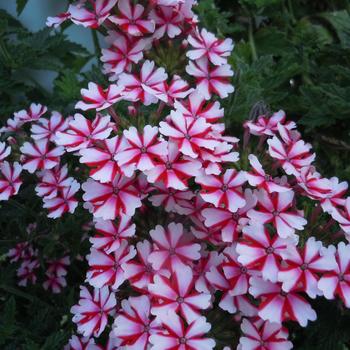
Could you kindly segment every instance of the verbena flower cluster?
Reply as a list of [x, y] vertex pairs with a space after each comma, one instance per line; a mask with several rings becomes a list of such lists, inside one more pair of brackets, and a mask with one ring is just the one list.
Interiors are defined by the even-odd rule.
[[[103, 87], [91, 81], [76, 106], [77, 114], [66, 117], [55, 111], [48, 115], [46, 106], [32, 104], [29, 109], [15, 113], [0, 132], [12, 135], [0, 144], [0, 200], [7, 200], [18, 193], [27, 171], [37, 177], [36, 194], [41, 197], [49, 218], [57, 219], [66, 213], [74, 214], [80, 200], [93, 217], [94, 229], [89, 238], [91, 250], [87, 257], [86, 285], [81, 286], [80, 298], [71, 310], [77, 329], [66, 349], [189, 350], [211, 350], [218, 345], [207, 318], [208, 312], [232, 313], [232, 327], [240, 328], [239, 350], [285, 350], [293, 348], [284, 322], [292, 320], [304, 328], [318, 317], [309, 300], [314, 298], [340, 299], [344, 307], [350, 308], [350, 199], [346, 197], [348, 183], [322, 177], [313, 166], [315, 158], [311, 145], [302, 140], [294, 122], [287, 121], [283, 110], [246, 122], [243, 146], [237, 138], [225, 134], [224, 113], [219, 101], [235, 91], [230, 82], [233, 72], [227, 61], [234, 46], [230, 39], [222, 40], [198, 25], [198, 20], [192, 9], [197, 3], [193, 0], [154, 0], [135, 2], [128, 0], [79, 1], [59, 16], [48, 19], [48, 26], [58, 26], [66, 20], [104, 32], [108, 48], [102, 50], [103, 70], [111, 84]], [[10, 262], [21, 262], [18, 272], [19, 285], [36, 282], [36, 271], [40, 265], [34, 248], [26, 241], [9, 251]], [[159, 49], [184, 51], [188, 62], [181, 75], [170, 75], [152, 59]], [[65, 277], [70, 260], [68, 255], [50, 262], [44, 287], [58, 294], [66, 285]], [[89, 168], [88, 178], [82, 183], [68, 174], [67, 158], [77, 156], [82, 168]], [[28, 140], [20, 145], [20, 159], [11, 158], [11, 148], [20, 132]], [[110, 332], [107, 345], [98, 345], [100, 334]], [[147, 216], [152, 228], [149, 232], [138, 222]], [[118, 113], [115, 107], [124, 104], [128, 113]], [[25, 124], [30, 124], [30, 135], [25, 135]], [[328, 239], [322, 242], [325, 232]]]

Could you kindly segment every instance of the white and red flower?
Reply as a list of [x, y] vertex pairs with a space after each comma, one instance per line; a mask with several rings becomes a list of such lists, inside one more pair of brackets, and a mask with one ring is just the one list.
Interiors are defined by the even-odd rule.
[[290, 191], [270, 194], [263, 190], [259, 190], [256, 194], [258, 201], [258, 205], [257, 209], [252, 209], [248, 211], [247, 216], [256, 224], [260, 224], [273, 223], [278, 235], [282, 238], [294, 237], [295, 230], [303, 230], [305, 225], [307, 224], [307, 220], [303, 217], [303, 213], [292, 209], [294, 205], [294, 192]]
[[88, 202], [92, 207], [94, 217], [106, 220], [112, 220], [124, 214], [129, 216], [133, 216], [137, 208], [141, 207], [142, 203], [141, 202], [140, 195], [134, 185], [135, 180], [132, 176], [131, 178], [118, 174], [117, 174], [111, 183], [107, 183], [103, 184], [93, 180], [89, 179], [81, 186], [85, 193], [83, 196], [84, 201]]
[[156, 275], [154, 278], [154, 283], [148, 285], [148, 290], [155, 300], [150, 312], [158, 318], [169, 313], [171, 311], [182, 314], [188, 324], [200, 317], [200, 310], [207, 309], [210, 305], [211, 295], [206, 293], [199, 293], [194, 289], [195, 279], [192, 270], [189, 266], [176, 267], [170, 279], [160, 275]]
[[98, 181], [102, 183], [112, 182], [116, 175], [121, 172], [116, 161], [114, 159], [115, 155], [124, 149], [126, 145], [125, 141], [122, 137], [118, 136], [114, 136], [114, 137], [100, 141], [96, 142], [94, 146], [88, 148], [80, 149], [79, 154], [81, 155], [80, 159], [80, 163], [85, 164], [91, 168], [89, 176], [93, 179]]
[[112, 131], [112, 128], [110, 124], [110, 116], [103, 116], [98, 113], [93, 121], [86, 119], [83, 115], [79, 114], [75, 114], [74, 118], [69, 122], [69, 126], [67, 130], [63, 132], [59, 131], [56, 134], [56, 138], [55, 140], [56, 144], [64, 146], [68, 152], [71, 152], [87, 148], [92, 145], [92, 143], [99, 140], [103, 140], [107, 139]]
[[94, 249], [100, 250], [106, 252], [106, 254], [110, 254], [116, 251], [124, 240], [127, 240], [131, 237], [135, 235], [136, 229], [136, 225], [132, 222], [130, 217], [126, 215], [121, 215], [119, 219], [117, 225], [115, 222], [108, 220], [96, 220], [95, 227], [97, 232], [95, 236], [90, 237], [90, 241]]
[[0, 162], [1, 162], [8, 157], [11, 153], [11, 147], [9, 146], [4, 142], [0, 142]]
[[224, 40], [217, 39], [214, 34], [209, 32], [204, 28], [199, 32], [198, 30], [195, 34], [188, 37], [188, 41], [193, 48], [193, 49], [188, 51], [186, 54], [190, 59], [195, 61], [203, 57], [207, 57], [212, 64], [219, 66], [227, 63], [227, 58], [231, 53], [233, 49], [233, 44], [232, 39], [228, 38]]
[[242, 229], [243, 235], [242, 240], [238, 242], [236, 250], [239, 255], [237, 261], [248, 268], [254, 268], [260, 271], [263, 279], [273, 282], [277, 282], [278, 273], [280, 269], [281, 257], [281, 253], [287, 249], [288, 242], [277, 235], [271, 237], [267, 228], [262, 225], [257, 225], [252, 222], [252, 225], [246, 226]]
[[77, 305], [75, 305], [71, 308], [71, 312], [73, 315], [73, 322], [78, 325], [78, 332], [87, 338], [93, 335], [98, 338], [107, 325], [108, 317], [116, 308], [116, 298], [114, 293], [109, 291], [108, 287], [103, 287], [99, 289], [94, 289], [92, 294], [85, 286], [81, 286], [80, 299]]
[[180, 317], [175, 312], [170, 312], [169, 314], [162, 316], [162, 323], [165, 330], [156, 334], [151, 335], [150, 342], [152, 345], [152, 350], [192, 350], [196, 349], [205, 350], [210, 350], [214, 349], [216, 342], [210, 338], [202, 338], [210, 330], [211, 326], [208, 322], [207, 324], [205, 317], [199, 317], [196, 319], [186, 327]]
[[183, 267], [183, 265], [189, 265], [194, 260], [198, 260], [200, 257], [200, 250], [201, 246], [193, 241], [187, 232], [185, 232], [182, 224], [173, 222], [168, 225], [167, 229], [159, 225], [149, 232], [154, 244], [154, 250], [148, 257], [148, 261], [156, 271], [157, 271], [163, 268], [168, 268], [174, 271], [178, 267]]
[[90, 268], [87, 273], [87, 280], [92, 287], [101, 288], [109, 285], [114, 292], [123, 284], [126, 279], [123, 271], [121, 265], [133, 258], [136, 254], [136, 249], [125, 240], [123, 240], [118, 248], [113, 252], [109, 254], [105, 253], [105, 251], [99, 250], [92, 248], [90, 254], [86, 257]]
[[70, 18], [75, 24], [84, 26], [85, 27], [89, 27], [95, 29], [99, 27], [110, 15], [111, 11], [118, 1], [119, 0], [97, 0], [92, 3], [93, 7], [93, 12], [84, 7], [85, 2], [74, 5], [70, 5], [68, 9], [68, 13], [70, 14]]
[[35, 188], [37, 195], [43, 198], [50, 199], [57, 197], [59, 192], [65, 188], [70, 186], [74, 179], [72, 177], [68, 177], [68, 169], [67, 165], [61, 166], [63, 167], [58, 166], [52, 169], [45, 170], [39, 174], [40, 181]]
[[151, 20], [145, 19], [144, 15], [145, 11], [144, 7], [140, 4], [134, 4], [129, 0], [119, 0], [118, 3], [119, 14], [111, 16], [109, 20], [119, 26], [122, 32], [126, 33], [133, 36], [144, 36], [142, 35], [153, 33], [155, 28], [155, 23]]
[[88, 89], [82, 89], [81, 93], [83, 100], [78, 102], [75, 106], [75, 109], [80, 109], [84, 111], [95, 109], [96, 111], [100, 111], [108, 108], [123, 98], [121, 94], [123, 90], [123, 87], [113, 84], [109, 85], [107, 89], [104, 89], [100, 86], [95, 83], [91, 82], [88, 85]]
[[350, 197], [347, 197], [345, 201], [344, 206], [340, 208], [334, 208], [331, 212], [332, 218], [339, 223], [340, 226], [344, 232], [348, 235], [350, 234]]
[[64, 154], [64, 148], [60, 146], [50, 149], [49, 142], [47, 139], [43, 139], [34, 142], [34, 143], [25, 142], [20, 149], [21, 153], [25, 156], [23, 164], [23, 169], [27, 170], [28, 172], [33, 173], [37, 170], [47, 169], [51, 169], [58, 165], [60, 161], [60, 156]]
[[335, 250], [322, 247], [322, 243], [320, 241], [316, 241], [314, 237], [310, 237], [306, 242], [303, 248], [299, 249], [293, 245], [287, 247], [289, 248], [281, 253], [284, 262], [283, 265], [278, 273], [278, 281], [282, 283], [282, 289], [286, 292], [301, 290], [305, 291], [309, 297], [314, 298], [322, 294], [317, 285], [319, 278], [319, 274], [335, 269], [337, 266], [334, 256]]
[[345, 244], [344, 242], [340, 242], [337, 247], [336, 256], [335, 254], [337, 265], [332, 271], [327, 272], [323, 274], [318, 283], [318, 287], [322, 292], [326, 299], [332, 300], [337, 296], [341, 299], [347, 308], [350, 308], [350, 244]]
[[288, 340], [288, 332], [285, 328], [280, 325], [276, 323], [272, 323], [267, 321], [263, 321], [259, 319], [253, 322], [245, 318], [242, 321], [241, 328], [243, 335], [240, 339], [240, 350], [289, 350], [293, 348], [293, 344]]
[[203, 200], [214, 205], [217, 208], [226, 208], [233, 213], [237, 212], [239, 208], [243, 208], [246, 204], [243, 191], [242, 186], [246, 181], [245, 173], [241, 171], [239, 172], [233, 169], [228, 169], [225, 173], [220, 176], [212, 175], [196, 176], [196, 182], [200, 185], [202, 189], [200, 193]]
[[315, 321], [317, 317], [316, 313], [308, 302], [296, 292], [291, 292], [287, 293], [283, 291], [278, 283], [273, 283], [269, 281], [265, 281], [259, 277], [252, 277], [250, 280], [250, 285], [249, 292], [256, 298], [260, 298], [261, 302], [259, 306], [259, 315], [263, 320], [280, 324], [284, 321], [291, 320], [298, 322], [302, 327], [306, 327], [309, 321]]
[[58, 196], [50, 198], [45, 197], [43, 200], [44, 204], [43, 207], [49, 210], [48, 217], [55, 219], [62, 216], [63, 214], [68, 212], [73, 214], [78, 205], [78, 201], [75, 197], [75, 194], [80, 190], [80, 185], [77, 181], [73, 180], [70, 185], [61, 189]]
[[11, 164], [6, 161], [0, 164], [0, 201], [7, 200], [12, 196], [17, 194], [23, 182], [20, 177], [22, 170], [22, 166], [16, 162], [11, 165]]
[[234, 74], [230, 65], [226, 64], [214, 67], [211, 67], [209, 61], [206, 57], [204, 57], [199, 59], [194, 62], [190, 61], [188, 66], [186, 67], [186, 71], [189, 75], [193, 76], [196, 80], [197, 90], [202, 94], [205, 99], [209, 100], [212, 96], [214, 94], [218, 95], [221, 98], [227, 98], [229, 94], [234, 93], [234, 86], [230, 83], [230, 79]]
[[290, 190], [290, 187], [288, 187], [288, 184], [279, 184], [269, 175], [265, 172], [261, 164], [256, 156], [251, 153], [248, 157], [250, 164], [252, 167], [252, 172], [246, 172], [246, 177], [248, 181], [251, 186], [263, 189], [270, 193], [275, 192], [285, 192]]
[[40, 118], [36, 123], [32, 125], [31, 130], [31, 136], [34, 140], [38, 140], [45, 139], [49, 141], [54, 142], [56, 137], [56, 132], [61, 131], [59, 132], [64, 132], [68, 127], [71, 117], [65, 118], [59, 112], [53, 111], [49, 119], [44, 118]]
[[122, 340], [120, 346], [126, 346], [128, 350], [147, 350], [149, 346], [149, 339], [150, 335], [158, 333], [161, 329], [161, 325], [159, 321], [153, 319], [152, 315], [150, 313], [151, 305], [150, 298], [146, 295], [142, 295], [137, 297], [130, 297], [121, 301], [121, 308], [114, 322], [113, 332], [115, 336]]
[[201, 162], [188, 157], [182, 156], [176, 143], [170, 141], [167, 145], [167, 154], [159, 157], [159, 158], [153, 167], [145, 172], [147, 176], [147, 181], [151, 183], [160, 182], [164, 183], [167, 188], [173, 188], [179, 190], [184, 190], [188, 188], [188, 180], [192, 177], [200, 174]]
[[169, 119], [165, 122], [160, 122], [160, 133], [170, 138], [170, 140], [177, 143], [180, 151], [182, 153], [193, 158], [198, 158], [201, 146], [207, 149], [214, 150], [220, 143], [211, 136], [210, 132], [212, 128], [211, 124], [207, 123], [205, 119], [201, 117], [196, 119], [186, 117], [180, 112], [176, 111], [172, 111]]
[[106, 49], [102, 49], [102, 53], [101, 60], [104, 64], [104, 71], [111, 75], [109, 80], [116, 80], [119, 75], [124, 72], [130, 71], [133, 64], [137, 64], [143, 57], [143, 51], [147, 44], [147, 40], [139, 38], [131, 37], [118, 32], [112, 31], [110, 37], [111, 43], [111, 47]]
[[38, 104], [32, 103], [29, 108], [28, 110], [22, 110], [18, 112], [14, 113], [14, 119], [20, 121], [18, 122], [24, 123], [36, 121], [44, 114], [47, 112], [47, 107], [40, 104]]
[[140, 101], [147, 106], [151, 104], [156, 103], [160, 100], [167, 102], [167, 96], [163, 93], [168, 76], [164, 69], [165, 68], [156, 68], [153, 61], [146, 60], [141, 67], [139, 75], [124, 73], [120, 74], [118, 81], [118, 85], [122, 86], [124, 89], [122, 93], [125, 99], [134, 102]]
[[151, 127], [150, 125], [146, 125], [143, 130], [143, 133], [139, 133], [135, 127], [131, 127], [127, 130], [124, 130], [123, 134], [126, 141], [126, 145], [124, 149], [117, 153], [114, 158], [123, 171], [130, 177], [136, 169], [144, 172], [145, 171], [154, 168], [158, 160], [161, 156], [165, 156], [168, 153], [167, 142], [159, 140], [158, 135], [158, 127]]

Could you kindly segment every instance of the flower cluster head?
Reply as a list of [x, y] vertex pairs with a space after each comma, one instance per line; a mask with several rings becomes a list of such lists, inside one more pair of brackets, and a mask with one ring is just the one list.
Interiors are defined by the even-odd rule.
[[[191, 350], [212, 350], [216, 345], [215, 324], [209, 324], [209, 314], [226, 314], [241, 333], [237, 350], [263, 349], [284, 350], [293, 348], [284, 322], [291, 321], [305, 327], [318, 317], [309, 300], [317, 298], [340, 299], [344, 307], [350, 307], [350, 212], [350, 199], [346, 195], [348, 184], [335, 178], [326, 179], [315, 169], [313, 147], [303, 140], [294, 122], [288, 121], [283, 110], [245, 122], [247, 136], [242, 154], [239, 139], [226, 134], [220, 101], [235, 91], [230, 81], [233, 73], [228, 60], [234, 45], [231, 39], [222, 39], [200, 27], [193, 11], [195, 0], [151, 0], [142, 2], [125, 0], [76, 1], [66, 12], [48, 19], [48, 25], [56, 27], [66, 21], [94, 29], [102, 28], [107, 45], [102, 51], [103, 70], [110, 83], [103, 87], [91, 81], [81, 92], [83, 98], [76, 103], [77, 114], [65, 117], [57, 111], [46, 117], [47, 107], [32, 104], [29, 110], [16, 113], [0, 131], [6, 133], [22, 130], [24, 123], [31, 123], [30, 136], [20, 147], [20, 162], [11, 162], [11, 147], [6, 141], [0, 144], [0, 200], [7, 200], [18, 193], [25, 170], [37, 177], [36, 194], [41, 198], [48, 217], [54, 219], [76, 211], [79, 205], [91, 214], [93, 228], [88, 234], [91, 247], [86, 259], [86, 279], [78, 301], [71, 309], [80, 336], [73, 335], [66, 349]], [[11, 261], [25, 259], [18, 272], [22, 286], [35, 280], [33, 272], [39, 263], [29, 245], [21, 244], [9, 252]], [[153, 49], [161, 46], [166, 51], [187, 49], [183, 56], [188, 62], [179, 75], [167, 70], [151, 59]], [[65, 276], [70, 257], [49, 262], [44, 287], [57, 294], [66, 284]], [[337, 244], [328, 244], [315, 237], [321, 230]], [[96, 342], [102, 333], [109, 333], [108, 342], [104, 347]], [[70, 165], [74, 156], [79, 167], [75, 174]], [[228, 347], [233, 339], [226, 339]]]

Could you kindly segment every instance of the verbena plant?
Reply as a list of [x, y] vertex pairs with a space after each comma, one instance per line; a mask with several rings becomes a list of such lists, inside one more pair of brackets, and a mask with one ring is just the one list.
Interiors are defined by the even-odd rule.
[[[56, 28], [69, 22], [92, 29], [101, 65], [85, 76], [77, 74], [91, 56], [83, 49], [68, 42], [62, 33], [41, 32], [45, 49], [37, 49], [38, 63], [41, 59], [60, 73], [56, 83], [59, 98], [42, 93], [43, 101], [36, 101], [13, 115], [1, 129], [0, 158], [0, 181], [1, 219], [7, 251], [3, 254], [0, 287], [5, 293], [0, 342], [7, 349], [61, 349], [151, 349], [155, 350], [266, 349], [316, 348], [314, 336], [324, 330], [330, 348], [346, 349], [347, 340], [346, 325], [350, 303], [350, 200], [347, 196], [348, 184], [335, 177], [325, 178], [315, 168], [315, 153], [283, 111], [258, 113], [259, 108], [243, 123], [244, 133], [240, 140], [225, 129], [223, 104], [230, 109], [230, 98], [234, 91], [230, 59], [234, 44], [231, 39], [221, 39], [201, 25], [195, 13], [196, 1], [164, 0], [132, 2], [128, 0], [77, 1], [66, 12], [48, 19], [47, 24]], [[1, 45], [9, 60], [4, 68], [9, 76], [19, 67], [11, 51], [13, 42], [31, 52], [34, 48], [33, 36], [7, 15]], [[75, 104], [76, 111], [68, 114], [62, 104]], [[9, 81], [8, 103], [16, 105]], [[75, 53], [70, 57], [70, 50], [59, 49], [71, 45]], [[107, 48], [99, 50], [99, 36]], [[26, 93], [30, 99], [31, 88], [29, 84]], [[77, 97], [80, 84], [86, 84]], [[29, 83], [16, 81], [17, 87]], [[311, 335], [305, 339], [303, 328]]]

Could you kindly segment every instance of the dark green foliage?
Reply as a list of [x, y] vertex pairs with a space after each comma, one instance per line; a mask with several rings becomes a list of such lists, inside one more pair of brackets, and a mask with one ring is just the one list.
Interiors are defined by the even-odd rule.
[[[314, 146], [318, 156], [317, 165], [325, 175], [350, 181], [350, 29], [349, 0], [199, 0], [197, 11], [203, 26], [223, 37], [230, 36], [235, 40], [235, 49], [230, 61], [235, 71], [234, 82], [236, 93], [225, 101], [226, 121], [233, 133], [240, 135], [242, 122], [250, 116], [253, 106], [267, 106], [266, 110], [273, 111], [284, 109], [289, 117], [299, 122], [307, 138]], [[34, 196], [34, 178], [32, 184], [23, 188], [19, 196], [5, 203], [0, 202], [0, 348], [6, 350], [61, 350], [73, 331], [69, 309], [77, 301], [78, 285], [83, 282], [86, 263], [75, 260], [68, 272], [68, 284], [76, 288], [66, 288], [61, 295], [55, 296], [43, 291], [45, 256], [61, 257], [69, 246], [71, 257], [88, 254], [88, 241], [81, 242], [82, 224], [87, 222], [89, 215], [79, 207], [74, 216], [66, 216], [60, 220], [50, 220], [43, 214], [41, 200]], [[66, 114], [72, 112], [81, 90], [90, 80], [106, 86], [106, 78], [102, 75], [97, 63], [87, 72], [82, 70], [95, 55], [79, 45], [68, 40], [64, 30], [54, 31], [47, 29], [32, 33], [22, 26], [17, 19], [0, 10], [0, 112], [1, 124], [16, 111], [28, 107], [30, 102], [39, 102]], [[313, 302], [320, 318], [305, 329], [290, 323], [291, 337], [297, 350], [345, 350], [350, 348], [350, 315], [338, 303], [323, 301]], [[16, 264], [7, 264], [5, 253], [17, 243], [29, 239], [39, 250], [40, 271], [37, 285], [24, 288], [18, 287], [16, 281]], [[223, 312], [208, 315], [213, 324], [212, 334], [218, 339], [219, 349], [231, 338], [234, 347], [239, 337], [239, 331], [231, 316]], [[159, 65], [179, 74], [184, 71], [182, 52], [175, 47], [172, 52], [159, 48], [151, 58]], [[54, 74], [51, 90], [39, 85], [38, 74], [49, 74]], [[16, 0], [18, 15], [25, 7], [28, 0]], [[138, 124], [156, 118], [155, 113], [138, 118]], [[37, 222], [37, 227], [29, 237], [26, 228], [32, 222]], [[125, 108], [121, 103], [120, 116], [126, 116]]]
[[347, 163], [350, 147], [350, 83], [349, 79], [350, 53], [349, 41], [350, 29], [349, 1], [257, 0], [242, 0], [238, 1], [220, 0], [206, 0], [201, 2], [198, 8], [199, 14], [205, 25], [223, 37], [230, 36], [234, 39], [236, 46], [231, 61], [235, 69], [235, 81], [236, 93], [225, 102], [226, 112], [226, 122], [230, 124], [233, 130], [240, 130], [241, 122], [248, 118], [252, 106], [258, 101], [263, 101], [272, 112], [283, 108], [289, 117], [299, 122], [308, 139], [312, 142], [318, 155], [318, 163], [324, 173], [330, 176], [335, 174], [346, 180], [350, 180], [350, 173]]

